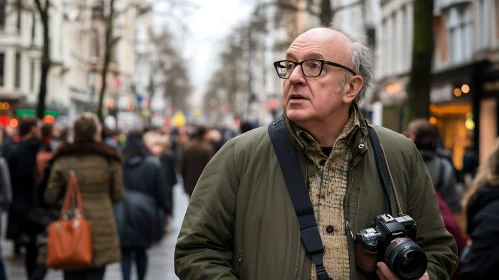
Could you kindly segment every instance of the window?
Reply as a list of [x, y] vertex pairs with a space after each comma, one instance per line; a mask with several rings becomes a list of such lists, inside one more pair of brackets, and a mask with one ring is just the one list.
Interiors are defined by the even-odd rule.
[[33, 92], [34, 90], [34, 81], [35, 67], [35, 63], [33, 59], [32, 58], [30, 65], [30, 91]]
[[6, 6], [6, 0], [0, 0], [0, 29], [3, 29], [5, 25], [5, 20], [6, 12], [5, 14]]
[[471, 57], [470, 38], [471, 22], [471, 18], [470, 13], [471, 5], [466, 7], [455, 7], [451, 8], [447, 14], [447, 23], [448, 41], [449, 57], [452, 64], [464, 62]]
[[0, 53], [0, 86], [4, 87], [4, 80], [5, 74], [4, 69], [5, 55], [4, 53]]
[[[33, 12], [32, 15], [32, 24], [31, 37], [32, 45], [36, 44], [35, 43], [36, 27], [36, 19], [35, 12]], [[0, 0], [1, 1], [3, 0]]]
[[401, 25], [402, 33], [402, 39], [400, 48], [401, 50], [401, 61], [404, 62], [409, 60], [410, 54], [408, 54], [408, 43], [410, 40], [410, 38], [408, 38], [409, 34], [409, 31], [407, 26], [407, 22], [409, 18], [408, 13], [408, 6], [404, 5], [401, 8], [401, 12], [402, 16], [401, 21], [402, 21]]
[[21, 62], [21, 56], [19, 52], [17, 52], [15, 56], [15, 88], [20, 88], [20, 84]]
[[[17, 22], [16, 26], [18, 31], [22, 30], [21, 29], [22, 11], [22, 0], [18, 0], [16, 1], [17, 15]], [[3, 0], [0, 0], [1, 1]]]
[[497, 39], [499, 39], [499, 0], [496, 0], [494, 4], [495, 6], [495, 18], [496, 30], [496, 34], [495, 34]]
[[479, 0], [478, 5], [478, 45], [480, 49], [484, 47], [485, 47], [486, 38], [485, 17], [485, 0]]
[[99, 43], [99, 34], [97, 30], [93, 30], [92, 29], [90, 38], [91, 48], [91, 56], [95, 57], [99, 57], [100, 52]]

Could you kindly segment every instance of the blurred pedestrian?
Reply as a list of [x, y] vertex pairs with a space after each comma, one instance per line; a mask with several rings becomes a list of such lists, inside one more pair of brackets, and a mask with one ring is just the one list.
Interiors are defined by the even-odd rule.
[[213, 128], [209, 129], [205, 132], [204, 140], [212, 146], [215, 153], [223, 146], [223, 139], [222, 135], [217, 129]]
[[465, 208], [467, 216], [467, 232], [471, 238], [471, 245], [467, 254], [463, 258], [464, 265], [460, 274], [460, 279], [464, 280], [489, 279], [496, 279], [499, 265], [499, 241], [497, 237], [499, 236], [499, 137], [492, 152], [485, 163], [479, 167], [477, 174], [465, 196], [463, 204]]
[[6, 158], [10, 172], [10, 176], [12, 185], [13, 200], [9, 210], [8, 219], [7, 231], [6, 235], [7, 239], [13, 240], [16, 248], [25, 247], [26, 251], [25, 263], [28, 280], [31, 277], [36, 265], [36, 260], [38, 252], [36, 244], [36, 236], [34, 228], [37, 225], [30, 215], [31, 211], [35, 208], [34, 201], [36, 180], [35, 175], [37, 172], [37, 155], [43, 145], [41, 138], [41, 122], [34, 118], [29, 117], [21, 119], [19, 125], [19, 130], [20, 142], [16, 143], [11, 146]]
[[252, 123], [248, 121], [245, 121], [241, 123], [240, 128], [240, 134], [243, 134], [247, 132], [256, 128], [256, 126]]
[[52, 139], [53, 125], [49, 123], [43, 123], [41, 130], [42, 134], [42, 139], [43, 143], [41, 148], [37, 155], [37, 171], [35, 176], [36, 178], [36, 184], [40, 183], [43, 179], [45, 169], [52, 157]]
[[[12, 190], [11, 185], [10, 172], [6, 161], [4, 157], [0, 154], [0, 217], [4, 212], [8, 211], [10, 205], [12, 201]], [[6, 274], [5, 267], [3, 260], [2, 253], [2, 248], [0, 244], [0, 280], [7, 280]], [[1, 222], [0, 220], [0, 233], [2, 231]]]
[[115, 129], [105, 128], [104, 131], [105, 138], [104, 142], [108, 145], [116, 149], [120, 149], [121, 148], [120, 144], [119, 139], [121, 132], [117, 129]]
[[69, 162], [73, 167], [75, 171], [82, 197], [85, 217], [92, 224], [93, 264], [91, 268], [64, 270], [64, 280], [83, 279], [93, 279], [98, 280], [103, 279], [105, 273], [106, 265], [121, 261], [121, 255], [118, 234], [112, 204], [121, 201], [124, 195], [121, 164], [122, 158], [117, 150], [103, 143], [101, 139], [101, 126], [96, 116], [90, 113], [83, 113], [77, 117], [72, 128], [73, 138], [73, 143], [64, 144], [54, 153], [54, 160], [47, 187], [44, 194], [45, 202], [50, 205], [57, 204], [63, 195], [69, 179]]
[[168, 191], [165, 187], [166, 183], [166, 175], [158, 158], [154, 157], [144, 145], [142, 133], [137, 131], [133, 131], [128, 134], [126, 146], [123, 151], [125, 158], [123, 166], [124, 183], [126, 192], [125, 200], [117, 205], [115, 211], [119, 231], [122, 254], [121, 266], [124, 280], [130, 280], [133, 260], [135, 260], [139, 280], [144, 280], [147, 271], [148, 259], [146, 251], [151, 245], [160, 241], [164, 234], [165, 215], [171, 212], [171, 208]]
[[461, 209], [461, 199], [458, 193], [454, 170], [453, 166], [445, 159], [439, 156], [436, 152], [438, 145], [438, 139], [430, 123], [425, 119], [417, 119], [410, 122], [405, 133], [404, 134], [413, 140], [420, 153], [429, 172], [435, 189], [439, 192], [446, 204], [453, 213], [458, 213]]
[[202, 173], [205, 167], [214, 155], [214, 149], [207, 138], [207, 132], [205, 127], [198, 127], [193, 139], [186, 148], [183, 153], [180, 170], [182, 175], [185, 192], [190, 196], [192, 195], [194, 188]]
[[145, 130], [143, 139], [145, 144], [151, 155], [159, 159], [161, 163], [163, 171], [165, 174], [166, 179], [163, 186], [167, 194], [168, 199], [168, 203], [171, 207], [170, 208], [170, 212], [166, 212], [165, 228], [167, 232], [171, 231], [170, 223], [172, 218], [173, 210], [173, 188], [177, 181], [175, 167], [175, 161], [172, 154], [167, 152], [168, 144], [168, 138], [163, 133], [163, 132], [156, 128], [149, 128]]

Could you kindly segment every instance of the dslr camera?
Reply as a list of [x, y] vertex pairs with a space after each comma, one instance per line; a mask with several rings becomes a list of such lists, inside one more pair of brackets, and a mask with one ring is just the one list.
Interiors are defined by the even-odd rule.
[[427, 268], [427, 259], [423, 250], [412, 240], [416, 240], [417, 228], [413, 219], [407, 215], [395, 218], [388, 214], [384, 214], [376, 217], [372, 223], [371, 228], [360, 230], [356, 235], [356, 261], [358, 266], [366, 272], [374, 272], [377, 262], [384, 262], [400, 279], [409, 280], [422, 278]]

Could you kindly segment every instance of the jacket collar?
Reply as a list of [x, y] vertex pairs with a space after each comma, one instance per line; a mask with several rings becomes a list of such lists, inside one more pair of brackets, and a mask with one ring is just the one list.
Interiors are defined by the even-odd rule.
[[99, 142], [89, 142], [85, 143], [68, 143], [64, 144], [55, 151], [53, 159], [55, 160], [60, 157], [70, 156], [74, 156], [95, 155], [101, 156], [107, 159], [114, 160], [121, 162], [123, 159], [120, 153], [115, 149], [111, 147], [106, 144]]
[[[349, 135], [348, 143], [350, 143], [350, 147], [352, 151], [352, 162], [354, 166], [361, 161], [362, 157], [357, 157], [360, 155], [364, 155], [368, 151], [368, 147], [367, 142], [369, 141], [368, 132], [368, 125], [356, 103], [351, 106], [351, 118], [355, 116], [357, 123], [353, 131]], [[296, 131], [296, 127], [299, 127], [295, 123], [289, 120], [285, 113], [283, 113], [282, 118], [285, 124], [287, 133], [291, 140], [296, 150], [300, 151], [300, 155], [310, 164], [307, 164], [308, 168], [308, 173], [313, 175], [316, 171], [313, 163], [305, 154], [303, 145], [305, 145], [303, 141], [300, 141]]]

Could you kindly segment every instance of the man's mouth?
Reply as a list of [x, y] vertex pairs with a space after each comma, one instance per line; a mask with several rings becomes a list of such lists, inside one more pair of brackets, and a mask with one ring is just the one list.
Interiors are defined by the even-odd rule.
[[290, 100], [305, 100], [306, 98], [301, 95], [298, 94], [294, 94], [290, 96]]

